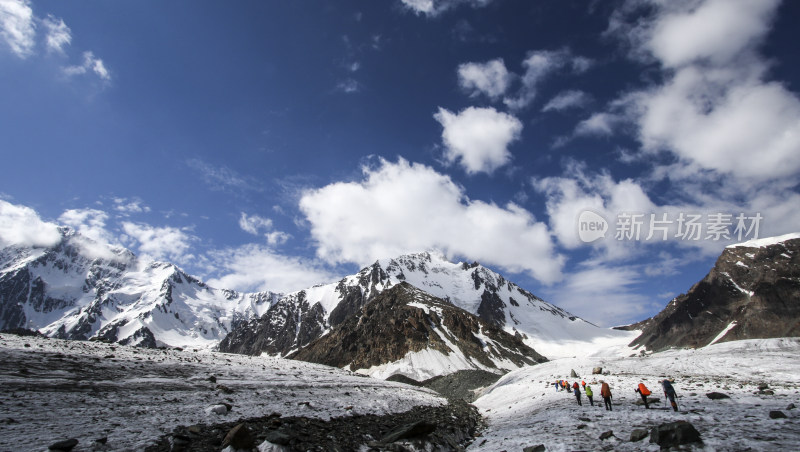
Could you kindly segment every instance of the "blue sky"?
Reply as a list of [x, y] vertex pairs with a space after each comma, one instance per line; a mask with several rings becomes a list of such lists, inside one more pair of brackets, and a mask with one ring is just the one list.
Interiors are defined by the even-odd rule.
[[[69, 225], [95, 239], [128, 247], [141, 255], [172, 262], [218, 286], [243, 290], [289, 291], [336, 279], [380, 258], [437, 248], [453, 260], [478, 260], [541, 296], [601, 325], [621, 324], [647, 318], [704, 276], [726, 244], [737, 242], [737, 216], [762, 237], [800, 230], [800, 86], [800, 64], [796, 58], [800, 4], [773, 0], [622, 0], [618, 1], [392, 0], [378, 2], [60, 1], [0, 0], [0, 243], [24, 243], [39, 222]], [[585, 210], [606, 221], [606, 235], [588, 244], [581, 238], [578, 219]], [[691, 214], [701, 229], [696, 237], [683, 226]], [[627, 227], [643, 220], [638, 241]], [[756, 236], [752, 229], [743, 231], [743, 240]]]

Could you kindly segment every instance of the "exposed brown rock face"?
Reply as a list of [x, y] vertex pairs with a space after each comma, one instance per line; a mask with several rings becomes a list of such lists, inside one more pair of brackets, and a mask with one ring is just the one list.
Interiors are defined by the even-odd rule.
[[369, 303], [336, 327], [328, 334], [289, 356], [290, 358], [340, 367], [350, 366], [351, 370], [364, 369], [400, 360], [408, 353], [430, 348], [444, 354], [461, 353], [474, 363], [493, 369], [498, 368], [496, 361], [507, 360], [518, 366], [533, 364], [547, 360], [527, 346], [518, 338], [503, 331], [496, 326], [406, 283], [401, 283], [377, 296]]
[[685, 293], [672, 300], [664, 310], [652, 318], [635, 325], [644, 331], [631, 345], [645, 345], [648, 349], [657, 351], [672, 347], [700, 347], [708, 345], [732, 323], [737, 323], [717, 342], [746, 339], [800, 336], [800, 239], [792, 239], [780, 243], [759, 248], [741, 246], [726, 248], [706, 277]]

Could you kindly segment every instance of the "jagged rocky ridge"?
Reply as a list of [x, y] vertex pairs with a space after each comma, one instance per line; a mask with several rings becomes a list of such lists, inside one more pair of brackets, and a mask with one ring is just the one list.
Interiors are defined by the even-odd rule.
[[59, 228], [61, 240], [53, 247], [39, 248], [12, 246], [0, 249], [0, 330], [19, 328], [35, 329], [51, 337], [81, 340], [93, 339], [147, 347], [167, 346], [214, 346], [238, 324], [263, 314], [279, 296], [270, 292], [246, 294], [212, 288], [183, 272], [173, 264], [140, 260], [127, 249], [97, 243], [68, 228]]
[[339, 367], [355, 371], [362, 370], [375, 376], [384, 377], [399, 373], [421, 380], [463, 369], [480, 369], [499, 372], [547, 361], [544, 357], [523, 343], [521, 337], [508, 334], [497, 326], [404, 282], [384, 291], [325, 335], [290, 355], [289, 358]]
[[627, 328], [642, 330], [642, 334], [633, 341], [632, 346], [643, 346], [650, 350], [658, 351], [673, 347], [702, 347], [718, 342], [735, 340], [800, 336], [800, 239], [796, 233], [779, 238], [748, 242], [727, 247], [720, 256], [709, 273], [686, 293], [675, 298], [657, 315]]
[[344, 278], [336, 283], [314, 287], [287, 295], [272, 306], [262, 317], [240, 325], [220, 343], [220, 351], [258, 355], [262, 353], [285, 356], [307, 345], [343, 322], [362, 308], [381, 292], [404, 281], [459, 308], [477, 316], [485, 322], [521, 338], [528, 346], [535, 348], [538, 341], [582, 340], [606, 334], [608, 330], [600, 328], [546, 302], [494, 272], [476, 263], [451, 263], [442, 256], [427, 252], [401, 256], [395, 259], [379, 260], [355, 274]]

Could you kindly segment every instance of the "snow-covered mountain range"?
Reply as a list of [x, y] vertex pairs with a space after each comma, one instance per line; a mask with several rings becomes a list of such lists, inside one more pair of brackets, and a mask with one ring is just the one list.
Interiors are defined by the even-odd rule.
[[38, 330], [51, 337], [84, 340], [93, 338], [124, 344], [154, 347], [163, 345], [176, 346], [213, 347], [238, 324], [263, 314], [279, 296], [272, 293], [238, 293], [234, 291], [215, 289], [186, 274], [172, 264], [142, 260], [126, 249], [97, 243], [68, 228], [60, 228], [61, 240], [54, 247], [42, 248], [12, 246], [0, 249], [0, 329], [25, 328]]
[[403, 282], [410, 284], [520, 338], [526, 345], [549, 357], [574, 356], [577, 349], [591, 350], [594, 344], [625, 344], [634, 338], [636, 334], [598, 327], [564, 310], [544, 301], [493, 271], [477, 263], [452, 263], [443, 256], [432, 251], [379, 260], [354, 275], [348, 276], [335, 283], [315, 287], [288, 294], [271, 307], [262, 317], [240, 325], [220, 343], [220, 351], [250, 354], [286, 355], [305, 346], [343, 322], [383, 291]]

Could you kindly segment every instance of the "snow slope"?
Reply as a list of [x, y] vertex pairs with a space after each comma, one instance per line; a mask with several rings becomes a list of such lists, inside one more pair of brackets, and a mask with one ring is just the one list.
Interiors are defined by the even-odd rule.
[[[447, 402], [430, 390], [360, 376], [331, 367], [283, 359], [202, 352], [148, 349], [83, 341], [69, 341], [2, 334], [0, 340], [0, 420], [0, 450], [45, 450], [51, 443], [73, 437], [81, 440], [76, 452], [89, 450], [94, 440], [106, 437], [108, 447], [99, 450], [137, 451], [179, 425], [213, 424], [279, 413], [284, 416], [301, 416], [326, 420], [332, 417], [405, 412], [415, 406], [441, 406]], [[233, 405], [230, 412], [216, 413], [211, 409], [223, 402]], [[213, 375], [217, 382], [208, 380]]]
[[800, 238], [800, 232], [796, 232], [779, 236], [756, 239], [736, 244], [729, 245], [725, 248], [745, 247], [760, 248], [781, 243], [788, 240]]
[[[695, 350], [685, 349], [667, 351], [642, 357], [617, 357], [561, 359], [511, 372], [485, 391], [475, 404], [490, 423], [486, 432], [468, 450], [485, 451], [520, 450], [525, 447], [544, 444], [549, 451], [588, 450], [610, 450], [621, 451], [658, 450], [658, 446], [649, 444], [647, 439], [634, 443], [628, 441], [634, 428], [649, 429], [660, 424], [680, 420], [690, 421], [701, 434], [707, 450], [796, 450], [800, 440], [800, 411], [784, 409], [791, 403], [800, 405], [800, 337], [726, 342]], [[575, 380], [568, 376], [573, 368], [595, 392], [595, 407], [590, 406], [586, 397], [582, 395], [583, 406], [578, 406], [572, 393], [554, 391], [553, 382], [559, 379]], [[674, 378], [680, 412], [674, 412], [666, 407], [659, 382], [668, 377]], [[651, 405], [650, 411], [633, 403], [641, 398], [633, 391], [639, 382], [644, 382], [661, 403]], [[600, 378], [609, 383], [613, 394], [614, 411], [605, 411], [600, 394]], [[705, 394], [714, 391], [726, 393], [731, 399], [711, 401]], [[767, 383], [776, 394], [770, 395], [757, 394], [759, 383]], [[776, 420], [769, 418], [770, 410], [782, 410], [789, 418]], [[601, 366], [609, 375], [590, 375], [594, 366]], [[604, 441], [599, 440], [600, 433], [612, 430], [615, 437]]]

